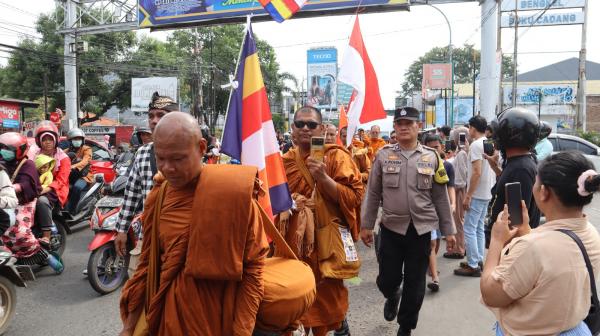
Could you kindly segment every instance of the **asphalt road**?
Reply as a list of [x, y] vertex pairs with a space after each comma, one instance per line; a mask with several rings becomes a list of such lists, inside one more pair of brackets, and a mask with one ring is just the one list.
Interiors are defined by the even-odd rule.
[[[28, 288], [18, 289], [18, 299], [16, 315], [6, 335], [15, 336], [50, 335], [55, 336], [76, 336], [117, 335], [121, 325], [118, 306], [119, 291], [102, 297], [92, 289], [81, 271], [86, 267], [89, 254], [86, 247], [93, 235], [90, 230], [84, 229], [69, 236], [65, 256], [66, 271], [58, 277], [48, 269], [44, 269], [37, 273], [38, 280], [28, 283]], [[455, 276], [451, 273], [457, 265], [458, 261], [445, 259], [440, 256], [438, 260], [441, 288], [440, 292], [432, 293], [428, 291], [422, 308], [418, 328], [412, 334], [418, 336], [453, 335], [470, 336], [493, 335], [492, 328], [495, 318], [480, 302], [479, 285], [479, 278], [464, 278]], [[396, 335], [397, 324], [383, 320], [383, 299], [376, 286], [377, 266], [373, 249], [368, 249], [360, 242], [359, 249], [363, 264], [360, 277], [363, 281], [359, 284], [348, 284], [350, 288], [350, 309], [348, 317], [353, 336], [363, 336]], [[600, 197], [597, 197], [592, 206], [586, 210], [591, 222], [600, 227]]]

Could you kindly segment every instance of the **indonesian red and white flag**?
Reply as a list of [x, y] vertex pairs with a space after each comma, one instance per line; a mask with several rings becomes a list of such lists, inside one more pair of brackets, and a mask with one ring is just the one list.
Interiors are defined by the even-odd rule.
[[375, 120], [386, 118], [386, 114], [381, 100], [377, 77], [374, 69], [368, 55], [366, 47], [363, 40], [359, 22], [359, 18], [357, 15], [347, 50], [344, 56], [342, 65], [338, 76], [338, 80], [352, 86], [355, 90], [355, 96], [349, 107], [348, 114], [348, 133], [346, 146], [350, 145], [354, 134], [359, 125]]

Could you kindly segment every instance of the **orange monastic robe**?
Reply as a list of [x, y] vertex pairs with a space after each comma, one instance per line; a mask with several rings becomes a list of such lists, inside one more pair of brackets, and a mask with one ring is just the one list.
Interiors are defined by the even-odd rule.
[[371, 162], [373, 162], [376, 156], [378, 151], [386, 145], [386, 141], [380, 138], [365, 138], [365, 141], [364, 141], [367, 145], [369, 149], [369, 157], [371, 160]]
[[[304, 326], [310, 328], [315, 336], [324, 336], [329, 331], [339, 328], [346, 315], [349, 306], [348, 297], [348, 291], [341, 279], [322, 278], [319, 269], [317, 257], [318, 245], [316, 245], [314, 251], [307, 257], [303, 255], [302, 260], [311, 266], [316, 278], [317, 286], [317, 299], [311, 308], [303, 317], [301, 321]], [[339, 204], [332, 202], [328, 204], [318, 204], [314, 206], [332, 206], [339, 207], [344, 218], [340, 218], [340, 223], [349, 227], [353, 235], [358, 234], [357, 216], [356, 209], [360, 203], [364, 192], [361, 175], [353, 162], [350, 153], [345, 149], [337, 145], [325, 145], [325, 161], [327, 165], [327, 174], [336, 181], [339, 198]], [[301, 155], [298, 148], [294, 148], [283, 156], [283, 160], [291, 194], [299, 194], [307, 198], [311, 198], [314, 186], [309, 184], [302, 174], [298, 166], [297, 158]], [[291, 218], [286, 234], [286, 240], [293, 246], [292, 242], [297, 225], [297, 212]], [[305, 162], [307, 156], [301, 159]], [[316, 223], [317, 228], [320, 223]], [[294, 251], [297, 255], [299, 251]], [[323, 196], [327, 203], [327, 199]]]
[[[158, 292], [152, 299], [146, 315], [151, 335], [248, 336], [252, 335], [259, 305], [263, 296], [264, 284], [261, 277], [268, 246], [257, 202], [251, 198], [227, 199], [229, 213], [198, 212], [199, 206], [193, 201], [202, 193], [210, 193], [202, 199], [208, 202], [226, 201], [219, 197], [219, 190], [204, 190], [193, 183], [186, 188], [178, 189], [168, 186], [166, 192], [160, 217], [159, 235], [161, 256], [160, 280]], [[147, 200], [143, 217], [144, 237], [140, 263], [133, 277], [126, 283], [121, 296], [121, 316], [124, 321], [130, 313], [145, 304], [146, 277], [153, 221], [154, 206], [161, 181], [157, 179], [157, 183]], [[239, 219], [237, 209], [246, 207], [247, 222], [242, 220], [240, 226], [230, 221]], [[193, 272], [210, 275], [210, 279], [189, 275]], [[237, 267], [239, 278], [230, 276]], [[218, 279], [221, 268], [226, 279]], [[205, 243], [211, 236], [215, 244]], [[214, 259], [215, 251], [219, 254], [220, 258]]]

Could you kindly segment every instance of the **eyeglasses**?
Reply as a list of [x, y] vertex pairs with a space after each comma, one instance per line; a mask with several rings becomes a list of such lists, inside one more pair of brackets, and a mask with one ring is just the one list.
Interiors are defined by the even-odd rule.
[[308, 126], [309, 129], [312, 130], [316, 129], [319, 125], [319, 123], [318, 122], [310, 121], [302, 121], [298, 120], [293, 122], [296, 128], [301, 129], [305, 127], [306, 126]]

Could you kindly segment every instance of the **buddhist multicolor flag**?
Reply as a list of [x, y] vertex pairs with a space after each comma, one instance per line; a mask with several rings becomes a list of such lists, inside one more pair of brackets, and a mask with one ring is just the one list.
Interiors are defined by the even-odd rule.
[[289, 18], [299, 10], [303, 7], [307, 0], [259, 0], [261, 4], [264, 8], [271, 16], [274, 20], [280, 23]]
[[255, 166], [259, 171], [259, 178], [268, 192], [263, 196], [259, 198], [259, 202], [270, 215], [274, 215], [291, 208], [292, 202], [277, 139], [268, 101], [266, 89], [263, 82], [257, 50], [250, 23], [248, 23], [241, 54], [230, 99], [222, 143], [222, 152], [238, 160], [244, 165]]

